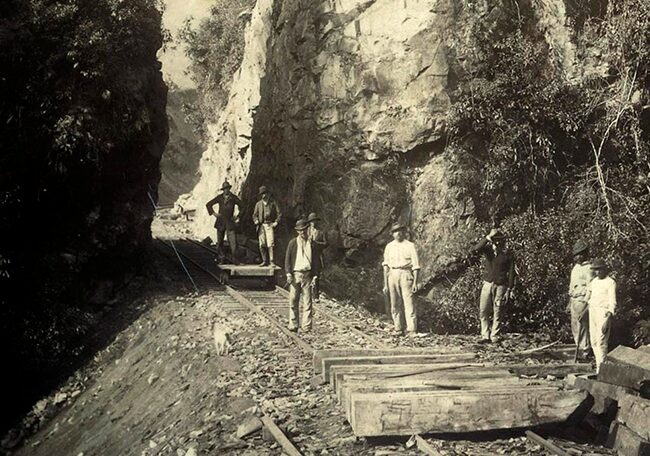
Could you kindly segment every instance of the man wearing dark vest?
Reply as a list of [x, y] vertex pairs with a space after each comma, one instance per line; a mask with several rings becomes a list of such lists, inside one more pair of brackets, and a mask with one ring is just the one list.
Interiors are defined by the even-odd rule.
[[[328, 242], [326, 234], [320, 227], [320, 217], [314, 212], [309, 214], [307, 221], [310, 225], [308, 231], [308, 238], [317, 246], [317, 253], [316, 257], [319, 262], [319, 267], [322, 272], [324, 266], [324, 250], [328, 247]], [[319, 302], [319, 280], [317, 279], [313, 281], [312, 294], [314, 302]]]
[[[217, 248], [221, 253], [223, 249], [223, 242], [226, 234], [230, 248], [233, 263], [237, 265], [236, 250], [237, 246], [235, 229], [239, 219], [239, 213], [241, 210], [242, 204], [239, 198], [230, 192], [231, 186], [229, 182], [225, 180], [221, 188], [222, 192], [206, 204], [207, 211], [212, 216], [217, 216], [214, 225], [217, 231]], [[215, 214], [214, 205], [219, 205]]]
[[260, 252], [262, 259], [260, 266], [274, 265], [274, 230], [277, 226], [281, 218], [281, 212], [278, 205], [274, 199], [272, 199], [269, 190], [264, 186], [260, 186], [258, 194], [261, 198], [256, 204], [253, 213], [253, 221], [257, 230]]
[[289, 305], [289, 318], [288, 329], [297, 332], [299, 324], [299, 310], [302, 314], [301, 329], [305, 331], [310, 331], [312, 327], [312, 296], [311, 291], [312, 283], [318, 280], [318, 275], [320, 271], [320, 262], [317, 256], [317, 245], [309, 239], [308, 229], [309, 225], [305, 220], [299, 219], [295, 226], [298, 235], [289, 242], [286, 252], [285, 261], [286, 278], [290, 288]]
[[[500, 338], [501, 324], [501, 313], [504, 303], [512, 297], [515, 278], [515, 269], [514, 256], [506, 247], [505, 235], [495, 227], [490, 233], [471, 249], [471, 253], [481, 253], [485, 258], [485, 267], [483, 275], [483, 283], [480, 296], [480, 306], [481, 342], [498, 342]], [[490, 331], [490, 320], [492, 316], [492, 326]]]

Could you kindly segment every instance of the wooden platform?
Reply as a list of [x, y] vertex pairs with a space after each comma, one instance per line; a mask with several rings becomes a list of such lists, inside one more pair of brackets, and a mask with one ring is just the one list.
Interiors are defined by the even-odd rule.
[[242, 264], [237, 265], [231, 264], [219, 264], [218, 268], [227, 273], [232, 277], [274, 277], [276, 271], [281, 269], [278, 265], [269, 266], [265, 266]]
[[[329, 380], [356, 436], [409, 435], [427, 433], [465, 432], [531, 426], [564, 421], [577, 410], [587, 396], [585, 392], [566, 387], [562, 382], [518, 377], [515, 371], [525, 368], [529, 374], [530, 366], [498, 366], [479, 363], [473, 353], [437, 353], [432, 350], [415, 350], [401, 349], [392, 353], [386, 350], [353, 350], [317, 351], [314, 355], [314, 372]], [[562, 370], [571, 370], [566, 365]]]

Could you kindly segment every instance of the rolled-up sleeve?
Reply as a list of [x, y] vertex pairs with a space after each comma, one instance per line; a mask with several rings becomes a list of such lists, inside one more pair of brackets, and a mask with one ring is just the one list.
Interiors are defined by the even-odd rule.
[[383, 261], [382, 266], [388, 267], [389, 265], [389, 249], [390, 245], [386, 245], [384, 252]]

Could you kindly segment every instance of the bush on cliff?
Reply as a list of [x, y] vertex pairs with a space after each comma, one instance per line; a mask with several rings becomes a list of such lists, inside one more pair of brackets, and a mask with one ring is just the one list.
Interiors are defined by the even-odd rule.
[[0, 214], [0, 298], [2, 343], [17, 388], [2, 419], [10, 419], [17, 400], [29, 401], [34, 391], [50, 381], [67, 360], [74, 358], [92, 320], [80, 302], [93, 289], [92, 282], [99, 273], [119, 275], [127, 263], [112, 261], [133, 256], [148, 239], [155, 189], [159, 178], [158, 163], [167, 138], [165, 107], [166, 91], [155, 54], [162, 44], [160, 16], [156, 0], [69, 0], [65, 2], [10, 0], [0, 3]]

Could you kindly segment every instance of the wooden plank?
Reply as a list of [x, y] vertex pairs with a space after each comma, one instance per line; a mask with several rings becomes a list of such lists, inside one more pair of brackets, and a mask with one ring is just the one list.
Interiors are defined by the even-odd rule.
[[392, 375], [409, 376], [421, 375], [426, 373], [444, 370], [451, 370], [470, 367], [484, 367], [484, 365], [479, 363], [441, 363], [439, 364], [423, 364], [371, 365], [350, 366], [346, 365], [332, 366], [330, 370], [330, 384], [335, 388], [338, 381], [344, 374], [365, 375], [371, 375], [379, 377], [387, 377]]
[[617, 421], [624, 425], [645, 440], [650, 441], [650, 400], [627, 394], [623, 394], [618, 398], [619, 411], [617, 417]]
[[363, 356], [383, 356], [404, 355], [427, 354], [442, 354], [441, 350], [433, 350], [430, 348], [424, 348], [420, 349], [416, 348], [396, 348], [392, 349], [356, 349], [318, 350], [314, 351], [312, 362], [315, 375], [322, 373], [322, 359], [325, 358]]
[[442, 456], [442, 454], [432, 446], [424, 439], [421, 436], [417, 435], [415, 436], [417, 447], [419, 450], [428, 456]]
[[627, 427], [616, 421], [612, 423], [612, 429], [609, 436], [609, 441], [613, 449], [616, 449], [618, 456], [650, 456], [650, 442], [643, 439]]
[[351, 395], [351, 425], [356, 436], [373, 436], [406, 435], [428, 433], [462, 432], [532, 426], [565, 421], [579, 406], [587, 394], [577, 390], [564, 390], [548, 387], [528, 387], [456, 392], [359, 393]]
[[543, 438], [537, 434], [529, 430], [526, 433], [527, 438], [532, 441], [544, 447], [545, 449], [558, 456], [570, 456], [570, 454], [554, 444], [548, 440]]
[[627, 388], [602, 382], [594, 379], [593, 376], [581, 375], [568, 378], [566, 383], [578, 389], [588, 392], [594, 399], [594, 403], [591, 408], [591, 411], [596, 414], [602, 414], [615, 405], [613, 403], [618, 401], [624, 395], [635, 393], [632, 389]]
[[401, 383], [394, 383], [386, 385], [368, 385], [361, 383], [346, 382], [345, 379], [340, 382], [339, 395], [339, 402], [349, 419], [351, 415], [351, 398], [353, 394], [360, 393], [389, 393], [414, 392], [454, 391], [461, 395], [464, 391], [484, 389], [482, 390], [489, 390], [500, 389], [506, 387], [518, 388], [526, 386], [536, 387], [525, 381], [513, 376], [508, 377], [498, 377], [478, 379], [469, 377], [463, 378], [454, 378], [440, 379], [435, 382], [428, 380], [411, 380]]
[[572, 363], [570, 364], [554, 364], [526, 365], [509, 366], [510, 371], [517, 375], [522, 375], [531, 376], [536, 375], [541, 378], [546, 377], [550, 375], [557, 378], [563, 378], [570, 374], [581, 373], [587, 373], [594, 372], [591, 363]]
[[637, 350], [623, 346], [619, 346], [607, 355], [605, 361], [601, 364], [597, 379], [606, 383], [627, 387], [638, 391], [642, 380], [650, 379], [650, 353], [641, 350]]
[[261, 419], [265, 427], [271, 434], [279, 445], [281, 446], [286, 454], [290, 456], [301, 456], [300, 452], [284, 434], [280, 428], [274, 423], [272, 419], [267, 416], [262, 416]]
[[364, 356], [342, 357], [327, 357], [322, 359], [322, 367], [321, 371], [325, 381], [329, 381], [330, 377], [330, 370], [332, 366], [345, 365], [386, 365], [409, 364], [416, 364], [420, 365], [470, 361], [476, 358], [475, 354], [467, 353], [469, 354], [442, 354], [438, 355], [432, 354], [418, 354], [382, 356]]

